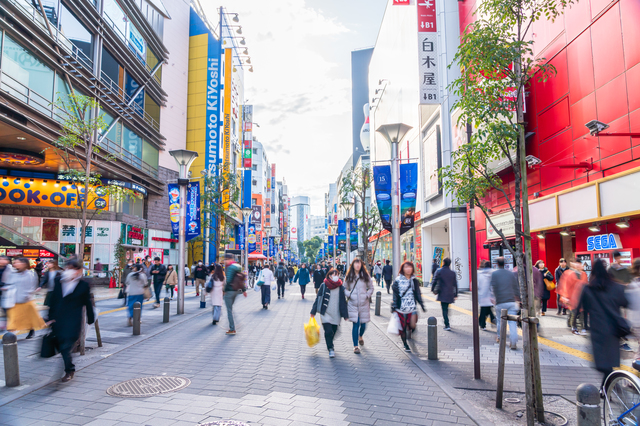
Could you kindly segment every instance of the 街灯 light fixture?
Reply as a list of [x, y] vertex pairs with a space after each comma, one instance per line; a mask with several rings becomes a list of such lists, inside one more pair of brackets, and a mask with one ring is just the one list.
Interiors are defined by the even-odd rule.
[[236, 30], [237, 35], [238, 34], [242, 34], [242, 27], [238, 28], [238, 30]]
[[628, 219], [624, 219], [617, 223], [616, 222], [616, 226], [620, 228], [629, 228], [630, 226]]
[[601, 228], [599, 223], [596, 223], [594, 224], [588, 228], [591, 232], [600, 232]]
[[570, 229], [568, 228], [564, 228], [561, 232], [560, 230], [560, 235], [565, 236], [570, 236]]
[[537, 238], [541, 239], [545, 239], [545, 234], [542, 232], [537, 234]]
[[53, 185], [56, 187], [59, 187], [60, 181], [56, 181], [57, 182]]
[[238, 23], [239, 21], [238, 13], [237, 15], [236, 13], [233, 19], [232, 17], [233, 22], [234, 22]]
[[27, 139], [24, 137], [17, 137], [18, 140], [22, 140], [23, 141]]

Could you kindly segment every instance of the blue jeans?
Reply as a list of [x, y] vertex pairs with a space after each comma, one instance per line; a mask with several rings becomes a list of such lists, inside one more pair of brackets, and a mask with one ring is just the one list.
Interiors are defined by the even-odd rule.
[[[502, 309], [507, 309], [507, 313], [510, 315], [515, 315], [519, 312], [519, 307], [517, 302], [508, 302], [495, 305], [496, 311], [497, 327], [499, 336], [501, 324], [501, 313]], [[509, 321], [509, 333], [510, 345], [515, 346], [518, 340], [517, 325], [517, 321]]]
[[233, 304], [235, 300], [239, 293], [235, 291], [225, 292], [223, 297], [227, 311], [227, 313], [229, 324], [229, 331], [235, 331], [235, 325], [233, 315]]
[[128, 298], [128, 310], [129, 318], [133, 318], [133, 313], [134, 305], [136, 302], [140, 302], [141, 308], [142, 310], [142, 306], [144, 299], [144, 295], [129, 295]]
[[220, 319], [222, 308], [222, 306], [218, 306], [214, 305], [213, 308], [213, 321], [219, 321]]
[[359, 345], [358, 338], [358, 337], [362, 337], [365, 331], [366, 327], [366, 323], [361, 323], [359, 318], [358, 317], [358, 322], [354, 323], [353, 322], [352, 336], [354, 347]]

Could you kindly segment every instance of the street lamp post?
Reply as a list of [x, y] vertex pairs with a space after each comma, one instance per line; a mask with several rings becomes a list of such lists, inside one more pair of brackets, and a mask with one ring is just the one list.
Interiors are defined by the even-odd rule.
[[178, 183], [180, 190], [179, 217], [179, 243], [178, 266], [178, 292], [177, 315], [184, 314], [184, 301], [185, 279], [184, 268], [185, 270], [185, 247], [186, 215], [186, 188], [189, 183], [188, 175], [188, 171], [192, 163], [198, 155], [197, 152], [186, 150], [173, 150], [168, 153], [174, 157], [179, 167], [179, 174]]
[[397, 276], [399, 272], [400, 261], [401, 257], [400, 248], [400, 225], [399, 221], [400, 217], [399, 186], [399, 168], [398, 147], [400, 141], [412, 127], [403, 123], [388, 124], [382, 125], [376, 130], [389, 142], [391, 148], [391, 169], [392, 191], [392, 245], [393, 277]]
[[328, 226], [331, 228], [333, 239], [333, 268], [336, 268], [336, 256], [337, 234], [337, 226], [336, 224], [332, 224]]
[[346, 241], [345, 245], [346, 255], [346, 264], [345, 269], [350, 267], [351, 261], [351, 254], [350, 239], [351, 241], [350, 232], [351, 234], [350, 225], [351, 220], [350, 215], [350, 210], [354, 203], [348, 198], [343, 200], [341, 204], [343, 209], [345, 210], [345, 215], [344, 219], [346, 227], [346, 235], [345, 239]]

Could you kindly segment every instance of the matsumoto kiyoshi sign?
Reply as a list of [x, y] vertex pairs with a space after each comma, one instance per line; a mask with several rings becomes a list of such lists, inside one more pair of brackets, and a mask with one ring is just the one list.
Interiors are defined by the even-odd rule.
[[611, 234], [592, 235], [587, 238], [587, 251], [595, 251], [617, 249], [621, 249], [622, 245], [618, 234], [609, 233]]
[[[0, 183], [0, 203], [7, 204], [46, 207], [52, 207], [71, 208], [80, 207], [84, 197], [84, 185], [78, 186], [70, 182], [64, 182], [58, 183], [41, 179], [11, 178], [7, 178]], [[90, 190], [88, 206], [91, 209], [104, 209], [108, 208], [108, 197], [106, 191], [101, 187], [97, 187]]]

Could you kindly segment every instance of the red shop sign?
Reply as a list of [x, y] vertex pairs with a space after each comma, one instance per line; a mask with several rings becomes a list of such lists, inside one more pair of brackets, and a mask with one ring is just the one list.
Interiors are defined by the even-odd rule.
[[410, 0], [393, 0], [393, 5], [410, 5]]
[[418, 29], [418, 32], [437, 32], [436, 23], [436, 9], [435, 0], [417, 0]]
[[165, 238], [157, 237], [152, 237], [152, 240], [154, 241], [167, 242], [176, 243], [179, 241], [176, 239]]
[[41, 250], [43, 249], [39, 250], [39, 257], [42, 258], [53, 258], [54, 256], [54, 254], [46, 250]]

